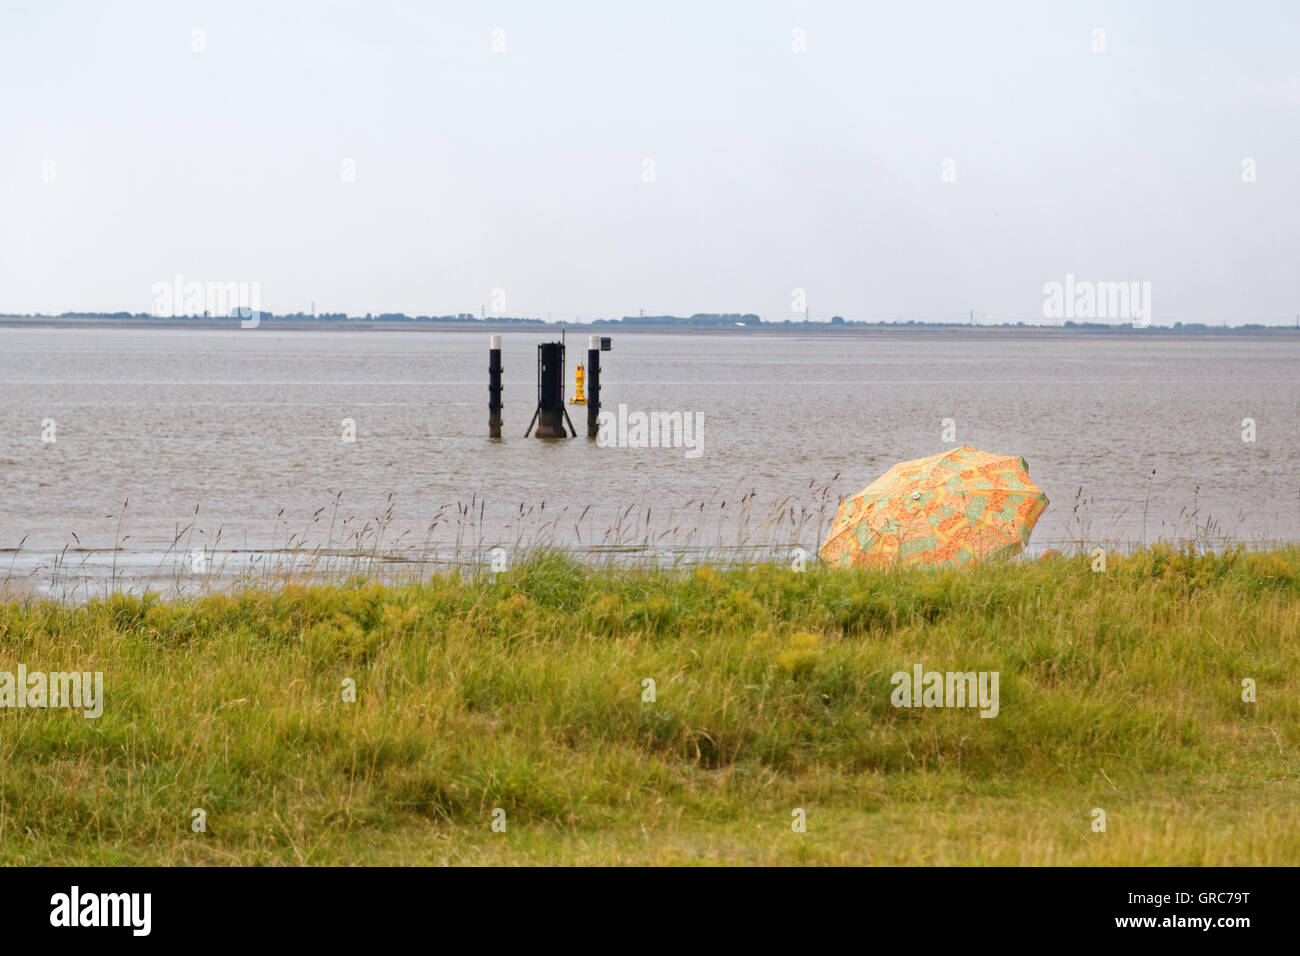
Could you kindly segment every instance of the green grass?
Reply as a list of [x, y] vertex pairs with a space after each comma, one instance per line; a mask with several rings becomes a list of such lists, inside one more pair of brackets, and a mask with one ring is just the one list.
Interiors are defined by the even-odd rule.
[[[820, 568], [674, 572], [597, 571], [546, 553], [493, 580], [443, 576], [415, 585], [296, 586], [178, 602], [116, 597], [79, 607], [31, 602], [0, 604], [0, 671], [102, 670], [107, 702], [99, 720], [64, 710], [0, 710], [0, 853], [9, 864], [713, 863], [1300, 864], [1300, 549], [1205, 556], [1157, 548], [1110, 560], [1106, 573], [1093, 573], [1086, 558], [1020, 562], [959, 572], [855, 573]], [[928, 670], [999, 671], [1000, 715], [986, 720], [974, 709], [894, 709], [890, 675], [919, 663]], [[207, 811], [207, 832], [191, 832], [192, 809]], [[1106, 810], [1106, 833], [1091, 831], [1093, 807]], [[1245, 677], [1257, 683], [1258, 702], [1241, 701]], [[794, 809], [806, 811], [807, 833], [791, 831]], [[342, 701], [343, 679], [356, 680], [357, 702]], [[506, 832], [492, 832], [493, 809], [505, 810]], [[655, 680], [657, 701], [643, 702], [643, 679]]]

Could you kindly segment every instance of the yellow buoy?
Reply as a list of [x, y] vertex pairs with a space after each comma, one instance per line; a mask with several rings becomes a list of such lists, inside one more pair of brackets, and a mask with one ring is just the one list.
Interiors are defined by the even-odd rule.
[[575, 371], [575, 396], [570, 400], [570, 404], [581, 405], [585, 405], [586, 401], [584, 394], [584, 368], [582, 364], [577, 364]]

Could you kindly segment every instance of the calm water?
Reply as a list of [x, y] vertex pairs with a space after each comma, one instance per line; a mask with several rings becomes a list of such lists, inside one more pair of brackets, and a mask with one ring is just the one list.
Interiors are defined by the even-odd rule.
[[[404, 558], [549, 541], [568, 546], [646, 543], [673, 553], [743, 544], [817, 547], [840, 498], [861, 489], [894, 462], [943, 450], [943, 419], [952, 419], [957, 443], [1026, 457], [1032, 477], [1052, 500], [1031, 542], [1035, 550], [1075, 540], [1120, 541], [1212, 535], [1242, 540], [1300, 539], [1300, 337], [1118, 337], [987, 334], [618, 334], [602, 365], [605, 407], [704, 413], [703, 452], [693, 459], [680, 449], [599, 448], [584, 438], [557, 443], [523, 438], [536, 397], [536, 347], [549, 333], [504, 333], [506, 440], [487, 440], [487, 333], [445, 332], [0, 328], [0, 464], [4, 481], [0, 533], [3, 560], [17, 578], [45, 581], [61, 567], [98, 575], [113, 564], [139, 572], [200, 548], [230, 569], [253, 553], [288, 547], [375, 551]], [[570, 334], [568, 389], [574, 363], [585, 358], [586, 334]], [[356, 443], [340, 440], [344, 418], [355, 420]], [[1245, 417], [1256, 421], [1256, 442], [1241, 440]], [[43, 420], [53, 419], [55, 442], [42, 441]], [[585, 408], [570, 409], [585, 436]]]

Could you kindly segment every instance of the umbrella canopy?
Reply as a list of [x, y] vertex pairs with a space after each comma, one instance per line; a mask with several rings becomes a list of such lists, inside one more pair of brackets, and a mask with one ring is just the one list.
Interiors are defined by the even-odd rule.
[[1029, 478], [1024, 458], [993, 454], [963, 446], [946, 452], [897, 464], [857, 495], [841, 503], [833, 528], [818, 553], [824, 561], [843, 567], [955, 566], [1014, 555], [1023, 548], [1037, 519], [1048, 505], [1048, 500]]

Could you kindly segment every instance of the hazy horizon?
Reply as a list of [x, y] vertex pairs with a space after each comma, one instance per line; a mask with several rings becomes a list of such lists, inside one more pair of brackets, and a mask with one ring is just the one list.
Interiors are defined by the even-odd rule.
[[791, 3], [544, 10], [507, 2], [480, 9], [441, 4], [156, 4], [107, 7], [73, 3], [10, 3], [0, 14], [0, 63], [9, 147], [0, 156], [0, 313], [148, 312], [157, 281], [258, 282], [266, 311], [429, 314], [491, 313], [561, 319], [717, 312], [812, 320], [962, 320], [1052, 323], [1043, 313], [1047, 282], [1149, 283], [1150, 322], [1294, 324], [1300, 303], [1295, 211], [1300, 205], [1299, 9], [1273, 2], [1243, 12], [1202, 3], [1154, 3], [1137, 10], [1103, 3], [1051, 10], [1028, 3], [878, 5]]

